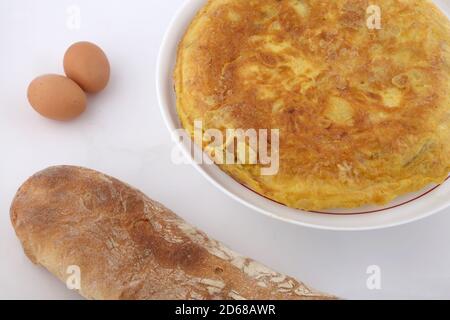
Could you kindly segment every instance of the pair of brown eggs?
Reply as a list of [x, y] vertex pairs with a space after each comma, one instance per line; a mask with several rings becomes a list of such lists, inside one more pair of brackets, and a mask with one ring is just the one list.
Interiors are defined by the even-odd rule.
[[64, 58], [64, 69], [66, 76], [51, 74], [41, 76], [33, 80], [28, 88], [28, 99], [32, 107], [43, 116], [50, 119], [61, 121], [69, 121], [79, 116], [86, 110], [87, 104], [87, 97], [86, 93], [97, 93], [103, 90], [108, 84], [110, 77], [110, 65], [107, 57], [101, 48], [94, 44], [89, 42], [79, 42], [72, 45], [66, 52]]

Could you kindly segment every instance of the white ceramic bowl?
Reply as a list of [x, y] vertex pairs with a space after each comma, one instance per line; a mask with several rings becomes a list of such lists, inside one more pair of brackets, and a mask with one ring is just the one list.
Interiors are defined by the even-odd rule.
[[[450, 206], [450, 181], [440, 186], [431, 186], [419, 192], [405, 196], [384, 207], [371, 206], [354, 210], [333, 210], [322, 213], [313, 213], [289, 208], [269, 200], [248, 189], [223, 172], [216, 165], [198, 164], [192, 164], [214, 185], [234, 199], [257, 211], [274, 218], [291, 223], [320, 229], [353, 231], [360, 230], [370, 230], [398, 226], [427, 217]], [[176, 14], [163, 40], [157, 63], [157, 73], [156, 78], [158, 99], [164, 119], [174, 138], [180, 144], [186, 156], [191, 157], [191, 153], [187, 144], [181, 144], [175, 134], [176, 130], [181, 128], [176, 109], [175, 96], [173, 86], [173, 73], [178, 45], [188, 26], [200, 8], [205, 4], [205, 0], [187, 0]], [[435, 2], [448, 13], [450, 9], [450, 5], [445, 0]]]

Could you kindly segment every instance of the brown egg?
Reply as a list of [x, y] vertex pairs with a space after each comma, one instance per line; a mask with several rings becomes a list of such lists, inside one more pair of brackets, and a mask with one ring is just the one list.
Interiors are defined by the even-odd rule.
[[28, 99], [32, 107], [43, 116], [50, 119], [62, 121], [67, 121], [75, 118], [82, 114], [85, 111], [87, 103], [87, 99], [86, 95], [80, 87], [72, 80], [64, 76], [51, 74], [47, 75], [41, 76], [32, 81], [28, 89]]
[[67, 51], [64, 57], [64, 69], [67, 76], [78, 83], [83, 90], [89, 93], [96, 93], [104, 89], [108, 84], [110, 76], [110, 65], [107, 57], [100, 47], [92, 43], [86, 42], [79, 42], [72, 45]]

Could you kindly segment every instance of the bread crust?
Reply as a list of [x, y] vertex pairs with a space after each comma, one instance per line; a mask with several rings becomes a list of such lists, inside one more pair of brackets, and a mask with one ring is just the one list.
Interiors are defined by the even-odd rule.
[[150, 199], [139, 191], [113, 178], [92, 170], [68, 166], [50, 167], [34, 175], [18, 191], [11, 208], [11, 221], [26, 253], [33, 263], [43, 266], [64, 282], [68, 277], [67, 271], [69, 266], [79, 266], [81, 273], [80, 295], [90, 299], [273, 299], [327, 299], [332, 297], [315, 292], [294, 279], [273, 271], [250, 259], [242, 257], [188, 224], [162, 205]]

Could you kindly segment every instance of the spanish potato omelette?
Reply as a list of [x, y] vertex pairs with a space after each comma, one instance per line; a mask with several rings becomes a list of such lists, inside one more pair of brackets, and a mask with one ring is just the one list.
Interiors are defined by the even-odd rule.
[[[239, 128], [246, 129], [280, 129], [280, 168], [275, 176], [260, 175], [261, 165], [217, 165], [235, 179], [263, 196], [291, 207], [307, 210], [320, 210], [334, 208], [354, 208], [370, 204], [386, 204], [399, 196], [445, 180], [450, 170], [450, 23], [443, 13], [429, 0], [338, 0], [332, 1], [310, 0], [210, 0], [193, 20], [179, 46], [175, 75], [178, 113], [183, 127], [194, 136], [194, 121], [203, 121], [203, 130]], [[377, 5], [381, 10], [381, 29], [370, 29], [367, 24], [369, 5]]]

